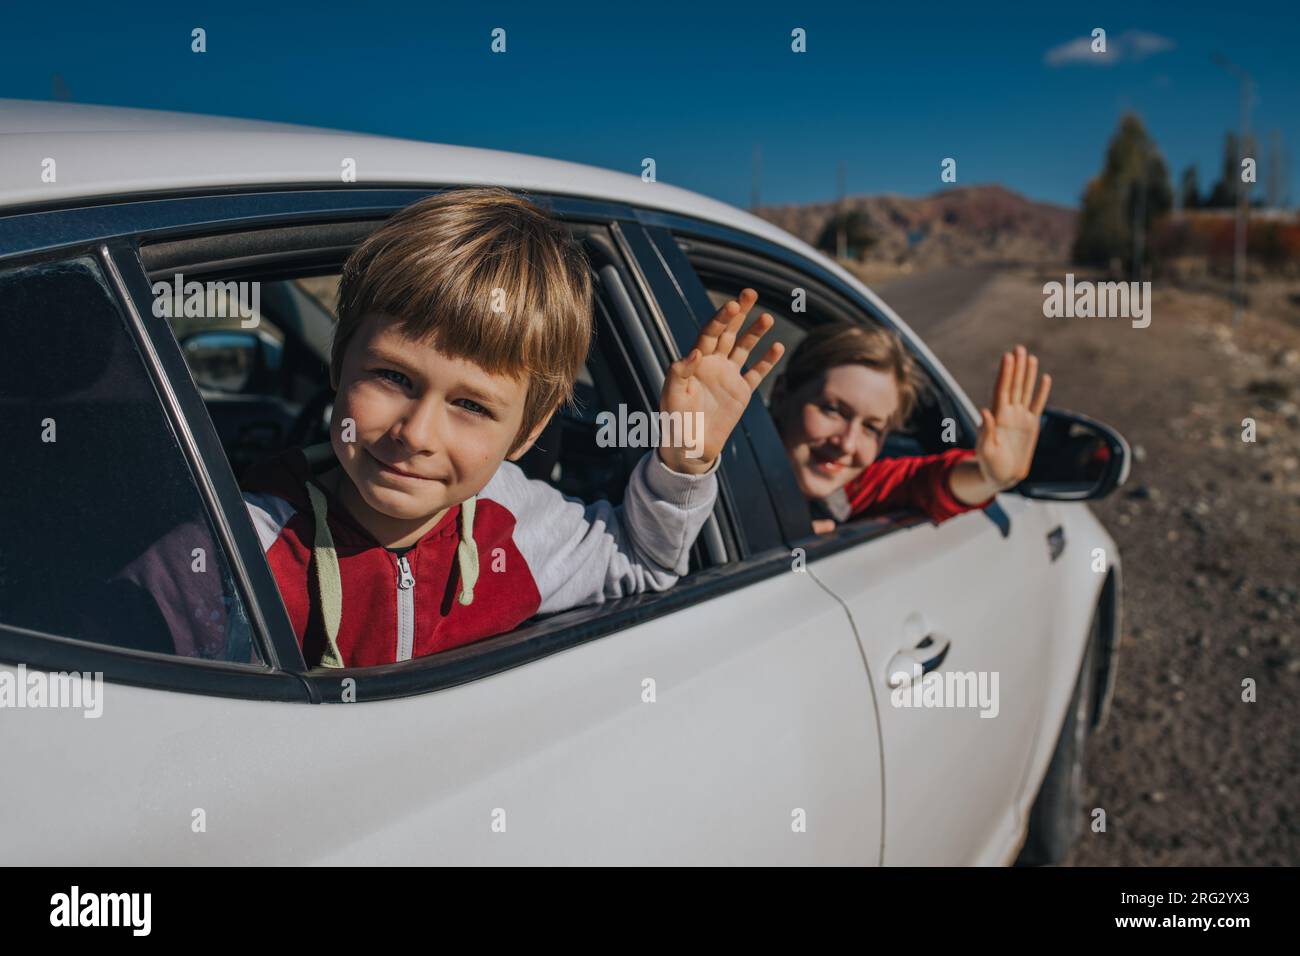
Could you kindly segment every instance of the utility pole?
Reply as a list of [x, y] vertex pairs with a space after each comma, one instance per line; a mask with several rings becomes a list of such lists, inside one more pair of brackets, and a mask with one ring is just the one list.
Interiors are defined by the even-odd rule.
[[1149, 154], [1145, 152], [1142, 158], [1141, 180], [1132, 187], [1136, 193], [1134, 206], [1133, 233], [1133, 281], [1139, 282], [1143, 281], [1144, 264], [1143, 264], [1147, 192], [1147, 175], [1149, 168]]
[[837, 189], [836, 216], [838, 225], [837, 232], [837, 258], [841, 260], [847, 258], [846, 216], [844, 206], [846, 188], [845, 184], [846, 174], [845, 162], [839, 161], [837, 173]]
[[1283, 162], [1280, 135], [1278, 129], [1271, 129], [1269, 138], [1268, 166], [1266, 172], [1266, 200], [1268, 207], [1272, 210], [1278, 210], [1283, 208]]
[[1237, 165], [1233, 173], [1235, 177], [1236, 217], [1234, 244], [1233, 317], [1234, 328], [1240, 324], [1244, 299], [1244, 282], [1246, 247], [1246, 224], [1249, 184], [1241, 181], [1241, 165], [1244, 155], [1248, 133], [1250, 99], [1253, 83], [1249, 75], [1222, 55], [1214, 54], [1214, 61], [1237, 78], [1240, 84], [1240, 124]]

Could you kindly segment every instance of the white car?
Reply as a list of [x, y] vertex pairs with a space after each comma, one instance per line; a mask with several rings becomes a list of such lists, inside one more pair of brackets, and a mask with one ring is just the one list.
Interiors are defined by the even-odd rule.
[[[326, 366], [332, 323], [331, 280], [353, 246], [394, 211], [445, 186], [494, 184], [525, 192], [571, 224], [593, 263], [598, 331], [579, 390], [582, 409], [555, 420], [524, 468], [579, 498], [617, 497], [641, 450], [598, 447], [594, 416], [604, 408], [654, 409], [665, 368], [692, 343], [719, 297], [752, 285], [789, 350], [812, 322], [843, 318], [897, 329], [929, 377], [934, 392], [884, 454], [941, 451], [941, 422], [954, 419], [960, 445], [974, 444], [977, 409], [922, 341], [868, 288], [813, 248], [755, 216], [658, 181], [549, 159], [267, 123], [134, 110], [0, 100], [0, 621], [0, 844], [5, 862], [52, 864], [494, 863], [563, 864], [1002, 864], [1059, 860], [1088, 818], [1081, 801], [1083, 746], [1106, 712], [1119, 638], [1120, 564], [1115, 545], [1084, 504], [1125, 480], [1129, 449], [1109, 427], [1049, 408], [1031, 477], [988, 507], [936, 525], [909, 513], [858, 521], [817, 537], [765, 404], [753, 400], [723, 457], [718, 504], [694, 548], [690, 572], [672, 588], [533, 620], [511, 633], [399, 665], [341, 671], [308, 670], [236, 483], [247, 464], [280, 448], [319, 440], [330, 402]], [[180, 656], [149, 594], [121, 587], [114, 574], [170, 529], [198, 516], [211, 532], [193, 554], [221, 584], [230, 640], [219, 655]], [[218, 285], [197, 315], [159, 316], [153, 286], [177, 279]], [[71, 673], [103, 674], [96, 715], [68, 698]], [[805, 290], [807, 311], [789, 309], [793, 288]]]

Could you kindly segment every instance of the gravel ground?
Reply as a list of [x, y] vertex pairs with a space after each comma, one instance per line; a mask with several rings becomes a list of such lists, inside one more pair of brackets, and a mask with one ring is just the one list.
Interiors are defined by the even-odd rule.
[[[1300, 461], [1300, 283], [1275, 283], [1252, 290], [1251, 308], [1237, 331], [1223, 295], [1155, 284], [1151, 326], [1134, 330], [1127, 319], [1046, 319], [1042, 311], [1044, 281], [1063, 281], [1066, 267], [1054, 271], [1025, 268], [1002, 272], [950, 320], [939, 324], [926, 340], [977, 402], [986, 402], [999, 352], [1020, 341], [1037, 353], [1055, 381], [1051, 404], [1088, 414], [1118, 428], [1134, 448], [1135, 460], [1128, 484], [1092, 507], [1120, 546], [1125, 573], [1124, 620], [1116, 691], [1109, 720], [1090, 744], [1087, 807], [1107, 810], [1107, 832], [1086, 831], [1067, 862], [1073, 865], [1296, 865], [1300, 858]], [[1255, 420], [1257, 442], [1243, 442], [1243, 418]], [[1243, 702], [1243, 680], [1254, 680], [1257, 702]]]

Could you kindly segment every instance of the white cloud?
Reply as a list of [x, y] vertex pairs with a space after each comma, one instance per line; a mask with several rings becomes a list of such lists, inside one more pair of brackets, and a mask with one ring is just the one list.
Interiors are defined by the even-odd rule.
[[1099, 66], [1108, 66], [1123, 61], [1137, 61], [1156, 54], [1174, 49], [1177, 44], [1171, 39], [1147, 31], [1129, 30], [1121, 34], [1107, 39], [1106, 53], [1092, 52], [1092, 37], [1081, 37], [1049, 49], [1044, 56], [1045, 65], [1055, 67], [1078, 63]]
[[1109, 59], [1109, 54], [1093, 53], [1091, 49], [1091, 38], [1079, 38], [1048, 50], [1043, 60], [1050, 66], [1058, 66], [1074, 62], [1083, 62], [1095, 59], [1098, 63]]
[[1175, 47], [1174, 41], [1156, 34], [1142, 31], [1127, 31], [1119, 38], [1121, 42], [1126, 44], [1128, 56], [1135, 60], [1154, 54], [1171, 50]]

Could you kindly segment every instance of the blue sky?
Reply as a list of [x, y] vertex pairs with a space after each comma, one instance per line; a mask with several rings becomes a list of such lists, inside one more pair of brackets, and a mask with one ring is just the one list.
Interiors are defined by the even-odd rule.
[[[0, 96], [50, 100], [56, 72], [76, 101], [270, 119], [525, 152], [639, 173], [642, 157], [655, 157], [659, 178], [743, 206], [749, 205], [754, 147], [761, 149], [763, 203], [833, 199], [838, 163], [845, 162], [848, 192], [926, 194], [940, 188], [940, 160], [957, 158], [958, 185], [995, 181], [1035, 198], [1074, 206], [1123, 110], [1137, 110], [1163, 151], [1175, 182], [1184, 165], [1197, 163], [1203, 189], [1218, 176], [1223, 134], [1238, 121], [1238, 83], [1210, 59], [1218, 51], [1250, 72], [1258, 84], [1251, 126], [1264, 135], [1276, 128], [1291, 152], [1291, 196], [1300, 200], [1300, 16], [1294, 3], [947, 4], [943, 2], [837, 5], [798, 2], [586, 4], [555, 11], [534, 3], [145, 3], [19, 3], [8, 5], [0, 35]], [[1066, 48], [1096, 27], [1107, 30], [1109, 65]], [[206, 29], [208, 53], [190, 53], [190, 29]], [[506, 29], [507, 53], [493, 55], [489, 48], [493, 27]], [[791, 29], [807, 30], [807, 53], [791, 52]]]

